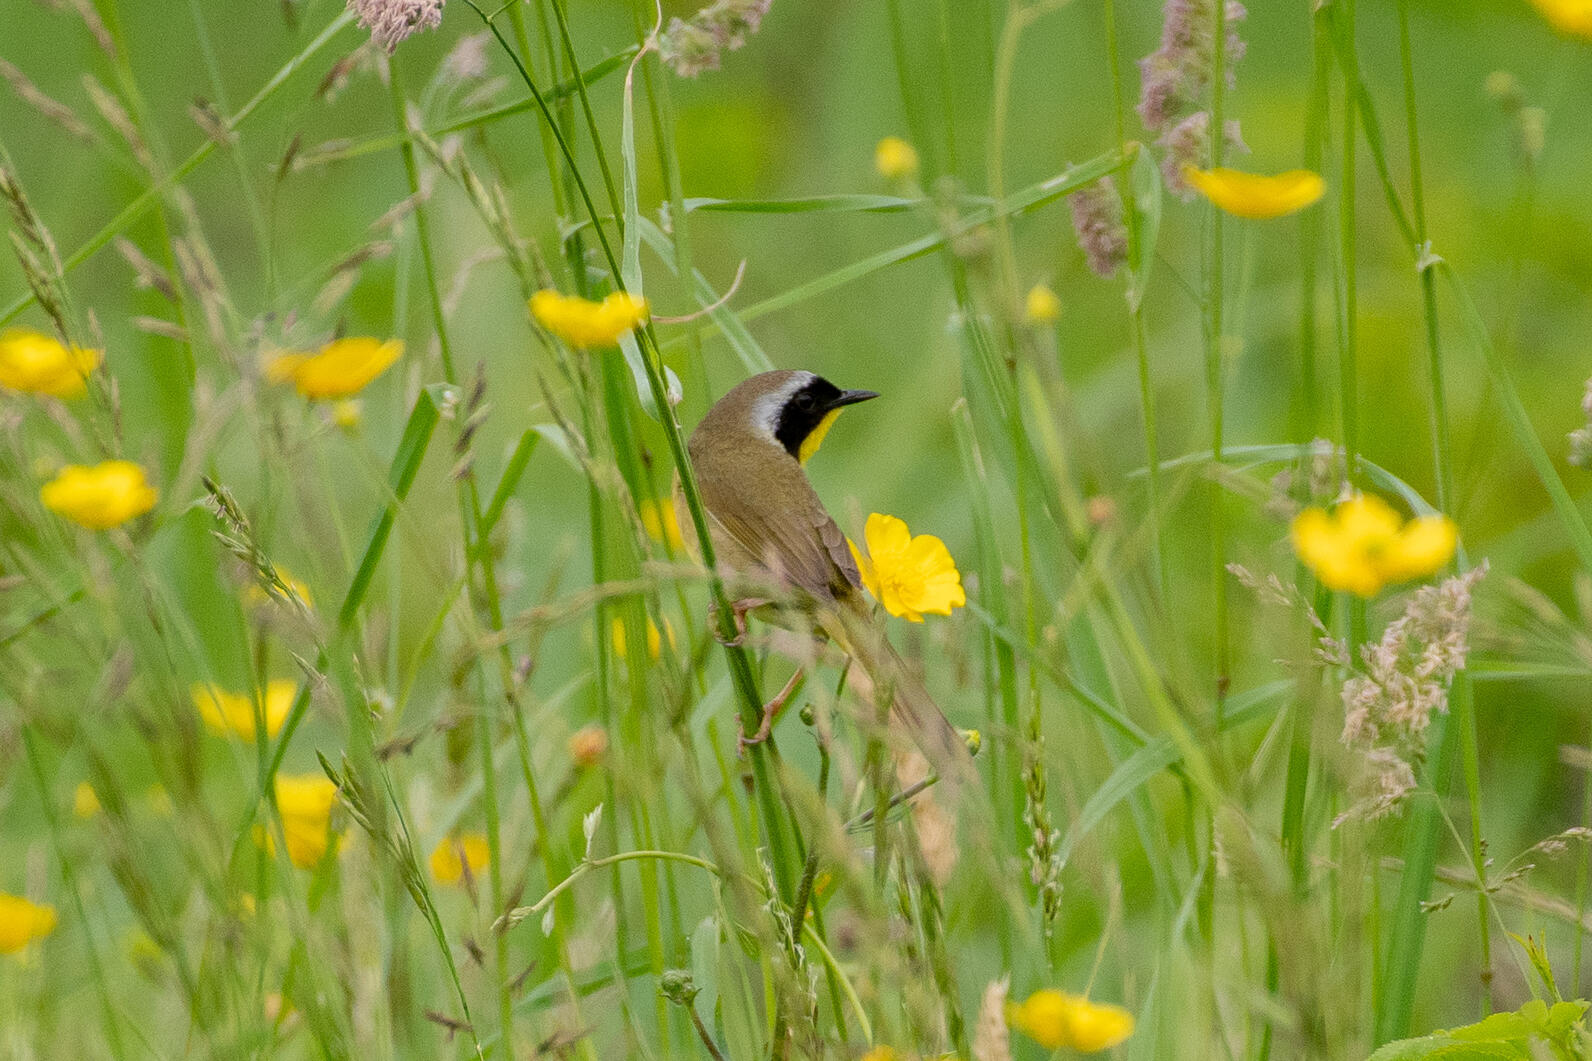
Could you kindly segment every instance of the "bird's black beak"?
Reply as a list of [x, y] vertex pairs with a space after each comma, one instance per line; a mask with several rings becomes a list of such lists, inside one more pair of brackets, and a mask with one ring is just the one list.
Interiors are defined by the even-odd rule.
[[873, 399], [879, 396], [877, 392], [862, 390], [844, 390], [828, 404], [828, 409], [832, 410]]

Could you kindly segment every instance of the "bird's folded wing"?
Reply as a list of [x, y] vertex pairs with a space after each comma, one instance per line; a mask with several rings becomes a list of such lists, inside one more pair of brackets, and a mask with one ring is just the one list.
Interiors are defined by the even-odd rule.
[[[704, 501], [718, 524], [744, 555], [755, 559], [772, 577], [821, 599], [833, 599], [860, 585], [860, 577], [844, 535], [825, 509], [795, 460], [775, 463], [764, 461], [747, 475], [734, 474], [714, 476], [712, 485], [703, 484]], [[736, 559], [726, 556], [725, 561], [733, 566]]]

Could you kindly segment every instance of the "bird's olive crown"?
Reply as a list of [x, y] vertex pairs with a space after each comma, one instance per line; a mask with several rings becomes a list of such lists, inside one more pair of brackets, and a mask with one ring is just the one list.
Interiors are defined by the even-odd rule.
[[792, 456], [800, 459], [802, 443], [831, 413], [842, 405], [844, 392], [822, 377], [814, 376], [811, 380], [788, 398], [780, 412], [774, 437]]

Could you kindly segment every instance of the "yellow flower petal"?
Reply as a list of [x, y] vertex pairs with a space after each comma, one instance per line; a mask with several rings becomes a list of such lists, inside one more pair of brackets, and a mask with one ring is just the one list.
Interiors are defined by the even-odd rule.
[[1532, 0], [1533, 4], [1544, 18], [1556, 29], [1563, 33], [1592, 40], [1592, 0]]
[[1086, 998], [1051, 989], [1041, 989], [1020, 1004], [1008, 1004], [1007, 1021], [1047, 1049], [1055, 1050], [1064, 1047], [1081, 1052], [1098, 1052], [1119, 1044], [1131, 1036], [1134, 1028], [1134, 1017], [1120, 1006], [1092, 1002]]
[[488, 841], [483, 833], [473, 832], [444, 838], [430, 854], [429, 866], [432, 877], [443, 885], [461, 885], [467, 868], [473, 879], [478, 879], [482, 870], [487, 866], [490, 857]]
[[666, 544], [671, 552], [678, 554], [684, 549], [684, 541], [673, 498], [663, 498], [656, 501], [644, 499], [639, 506], [639, 517], [648, 536], [655, 541]]
[[1059, 296], [1045, 284], [1037, 284], [1028, 291], [1025, 301], [1024, 316], [1027, 322], [1033, 324], [1052, 324], [1061, 317], [1062, 305]]
[[341, 399], [354, 395], [383, 373], [402, 356], [404, 345], [400, 340], [381, 341], [370, 337], [348, 337], [332, 341], [315, 354], [289, 352], [276, 355], [265, 366], [266, 379], [275, 383], [291, 383], [302, 396], [310, 400]]
[[36, 904], [25, 898], [0, 892], [0, 954], [16, 953], [31, 943], [48, 936], [57, 925], [57, 915], [54, 907], [47, 904]]
[[92, 818], [101, 812], [102, 807], [96, 793], [90, 783], [86, 781], [80, 781], [74, 790], [73, 811], [75, 817], [85, 820]]
[[[251, 741], [256, 739], [255, 707], [252, 695], [228, 692], [215, 685], [197, 684], [190, 688], [191, 698], [207, 727], [215, 734]], [[275, 738], [283, 726], [297, 692], [297, 683], [287, 679], [277, 679], [267, 683], [264, 696], [263, 711], [267, 737]]]
[[[330, 817], [336, 802], [336, 786], [322, 775], [278, 775], [275, 780], [274, 789], [289, 858], [299, 868], [316, 868], [325, 856], [331, 843]], [[269, 834], [257, 829], [255, 840], [270, 849], [275, 850]]]
[[890, 136], [879, 140], [875, 150], [875, 165], [879, 174], [889, 180], [896, 181], [907, 179], [916, 174], [919, 166], [918, 154], [911, 144], [899, 137]]
[[41, 394], [61, 398], [74, 398], [86, 393], [86, 377], [96, 369], [103, 359], [103, 351], [66, 346], [52, 336], [26, 329], [12, 329], [0, 334], [0, 387], [20, 392]]
[[932, 535], [912, 536], [906, 524], [896, 517], [875, 513], [870, 515], [865, 525], [866, 557], [853, 543], [847, 542], [857, 560], [864, 586], [891, 614], [921, 623], [925, 612], [949, 615], [954, 608], [965, 605], [966, 599], [954, 561], [943, 541]]
[[1357, 495], [1340, 504], [1331, 515], [1319, 508], [1307, 508], [1292, 521], [1290, 535], [1296, 554], [1326, 588], [1370, 598], [1388, 584], [1431, 575], [1449, 562], [1457, 546], [1457, 530], [1446, 516], [1428, 516], [1405, 523], [1387, 503], [1374, 495]]
[[1317, 202], [1325, 193], [1325, 183], [1317, 173], [1304, 170], [1295, 170], [1272, 176], [1253, 174], [1224, 167], [1205, 171], [1186, 165], [1183, 174], [1188, 183], [1223, 211], [1247, 219], [1270, 219], [1296, 212]]
[[624, 292], [612, 292], [599, 303], [575, 296], [567, 296], [553, 289], [545, 289], [534, 293], [529, 303], [532, 314], [539, 324], [570, 346], [579, 349], [605, 348], [617, 345], [621, 337], [646, 322], [649, 312], [647, 302]]
[[158, 499], [158, 491], [148, 484], [144, 471], [138, 464], [124, 460], [111, 460], [92, 466], [69, 465], [61, 470], [55, 478], [41, 487], [40, 498], [46, 507], [67, 519], [93, 530], [109, 529], [144, 514], [154, 507]]

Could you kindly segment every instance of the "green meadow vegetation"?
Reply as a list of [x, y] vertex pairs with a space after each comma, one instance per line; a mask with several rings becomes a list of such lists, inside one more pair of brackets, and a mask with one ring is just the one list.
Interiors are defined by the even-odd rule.
[[[1592, 6], [1587, 0], [712, 0], [274, 0], [0, 0], [0, 754], [0, 1058], [660, 1058], [1022, 1061], [1083, 1053], [1138, 1059], [1580, 1058], [1591, 1052], [1592, 778]], [[884, 717], [891, 685], [803, 630], [734, 620], [685, 443], [710, 406], [743, 378], [778, 367], [881, 393], [837, 420], [805, 470], [857, 552], [875, 618], [974, 751], [972, 779], [941, 779]], [[782, 686], [792, 693], [764, 740], [747, 739]]]

